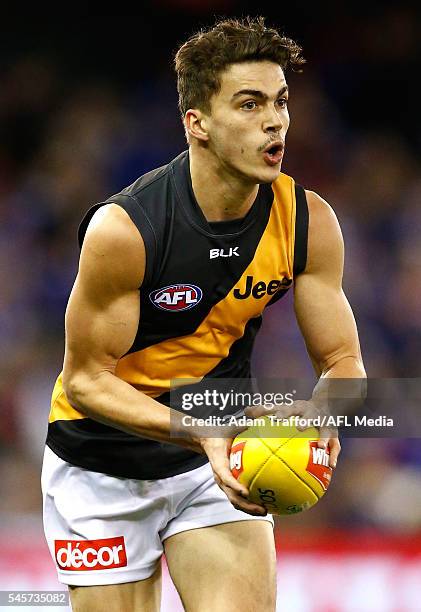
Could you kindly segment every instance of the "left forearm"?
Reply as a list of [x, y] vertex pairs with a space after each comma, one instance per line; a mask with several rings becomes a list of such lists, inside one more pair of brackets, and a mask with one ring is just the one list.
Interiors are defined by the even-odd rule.
[[355, 413], [362, 406], [366, 396], [366, 374], [361, 357], [344, 357], [322, 371], [319, 380], [314, 389], [312, 396], [313, 401], [326, 409], [334, 415]]

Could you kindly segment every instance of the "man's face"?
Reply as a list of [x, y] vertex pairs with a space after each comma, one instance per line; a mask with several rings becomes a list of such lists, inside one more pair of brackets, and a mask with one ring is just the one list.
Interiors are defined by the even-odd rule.
[[278, 64], [268, 61], [253, 61], [230, 65], [221, 75], [221, 90], [211, 98], [211, 113], [206, 119], [209, 138], [208, 144], [210, 149], [224, 168], [245, 179], [254, 183], [268, 183], [274, 181], [279, 174], [283, 155], [286, 133], [289, 126], [289, 114], [287, 108], [288, 91], [283, 70]]

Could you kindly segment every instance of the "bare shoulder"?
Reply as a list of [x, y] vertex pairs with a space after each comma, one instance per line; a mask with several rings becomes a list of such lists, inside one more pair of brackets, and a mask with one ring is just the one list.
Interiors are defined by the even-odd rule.
[[308, 255], [306, 271], [313, 271], [321, 266], [324, 267], [336, 266], [343, 267], [344, 246], [342, 234], [337, 217], [332, 207], [321, 197], [316, 193], [312, 191], [306, 190], [306, 195], [309, 213], [308, 246]]
[[319, 195], [313, 191], [306, 190], [306, 195], [309, 212], [309, 227], [312, 233], [314, 233], [324, 238], [328, 238], [336, 235], [342, 237], [341, 231], [337, 217], [332, 207]]
[[110, 286], [130, 288], [134, 286], [138, 287], [142, 284], [145, 268], [145, 249], [143, 240], [140, 233], [125, 210], [117, 204], [111, 203], [102, 207], [93, 215], [86, 232], [81, 253], [79, 274], [87, 277], [94, 284], [107, 280]]

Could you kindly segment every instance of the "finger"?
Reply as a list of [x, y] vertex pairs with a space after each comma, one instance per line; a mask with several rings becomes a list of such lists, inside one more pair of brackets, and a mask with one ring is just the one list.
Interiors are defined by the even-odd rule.
[[296, 425], [297, 430], [301, 432], [313, 427], [314, 414], [314, 410], [308, 410], [299, 415], [300, 417], [300, 421]]
[[256, 406], [249, 406], [245, 408], [244, 412], [247, 418], [251, 418], [253, 419], [261, 417], [272, 413], [270, 412], [271, 408], [269, 407], [258, 405]]
[[211, 465], [214, 475], [216, 481], [219, 486], [223, 483], [230, 487], [238, 494], [247, 497], [249, 493], [248, 489], [237, 480], [232, 474], [229, 465], [229, 454], [232, 442], [232, 440], [230, 439], [219, 440], [217, 445], [215, 445], [215, 440], [208, 439], [208, 443], [204, 447]]
[[289, 406], [278, 406], [273, 409], [272, 413], [279, 419], [283, 420], [287, 420], [293, 417], [299, 417], [305, 419], [307, 423], [301, 426], [297, 425], [297, 429], [304, 430], [311, 426], [311, 424], [307, 424], [309, 420], [314, 414], [314, 409], [313, 405], [309, 402], [305, 400], [296, 400]]
[[329, 448], [329, 466], [334, 469], [337, 463], [337, 459], [341, 449], [339, 441], [337, 437], [330, 437], [326, 436], [322, 437], [318, 440], [318, 447], [324, 449]]
[[339, 441], [338, 438], [330, 438], [328, 442], [330, 450], [330, 458], [329, 463], [330, 467], [335, 468], [337, 464], [337, 460], [339, 455], [341, 451], [341, 446]]
[[214, 472], [215, 480], [219, 486], [224, 485], [228, 486], [232, 489], [239, 495], [243, 497], [247, 497], [249, 493], [248, 489], [237, 480], [232, 474], [229, 468], [229, 463], [228, 458], [221, 460], [218, 456], [218, 458], [211, 462], [212, 468]]
[[237, 509], [252, 515], [257, 516], [264, 516], [267, 514], [267, 510], [262, 506], [245, 499], [235, 493], [231, 488], [226, 486], [222, 484], [221, 488], [227, 496], [232, 505]]
[[[300, 418], [301, 422], [296, 424], [296, 428], [300, 431], [304, 431], [307, 429], [318, 426], [314, 424], [315, 420], [322, 416], [315, 406], [311, 401], [298, 400], [293, 404], [296, 408], [296, 413]], [[320, 431], [324, 430], [328, 431], [330, 435], [327, 437], [332, 437], [334, 434], [333, 429], [325, 427], [321, 427]]]
[[[323, 442], [323, 448], [327, 448], [326, 447], [331, 439], [337, 439], [338, 437], [338, 433], [337, 429], [329, 427], [321, 427], [319, 430], [319, 442]], [[321, 447], [320, 445], [319, 443], [319, 447]]]
[[289, 418], [292, 416], [300, 416], [305, 412], [308, 407], [309, 402], [305, 400], [296, 400], [290, 405], [282, 405], [264, 406], [260, 405], [256, 406], [248, 406], [245, 410], [246, 416], [250, 418], [257, 418], [268, 415], [274, 415], [280, 420]]

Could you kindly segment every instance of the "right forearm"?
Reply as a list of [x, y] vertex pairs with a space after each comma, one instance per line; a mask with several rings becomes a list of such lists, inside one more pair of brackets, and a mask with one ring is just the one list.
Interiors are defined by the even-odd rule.
[[63, 384], [67, 399], [73, 406], [87, 416], [100, 422], [137, 436], [175, 444], [207, 456], [211, 465], [216, 481], [236, 508], [253, 515], [265, 515], [266, 509], [244, 498], [248, 493], [247, 488], [236, 480], [231, 473], [228, 458], [232, 440], [236, 432], [225, 432], [226, 436], [209, 437], [202, 434], [197, 428], [184, 426], [182, 422], [183, 414], [164, 405], [137, 390], [129, 384], [107, 371], [93, 377], [84, 374], [70, 376], [64, 368]]
[[181, 413], [168, 407], [139, 391], [107, 370], [93, 377], [86, 375], [64, 376], [64, 388], [68, 401], [77, 409], [87, 416], [100, 422], [132, 434], [162, 442], [169, 442], [202, 453], [203, 451], [192, 427], [183, 426]]

